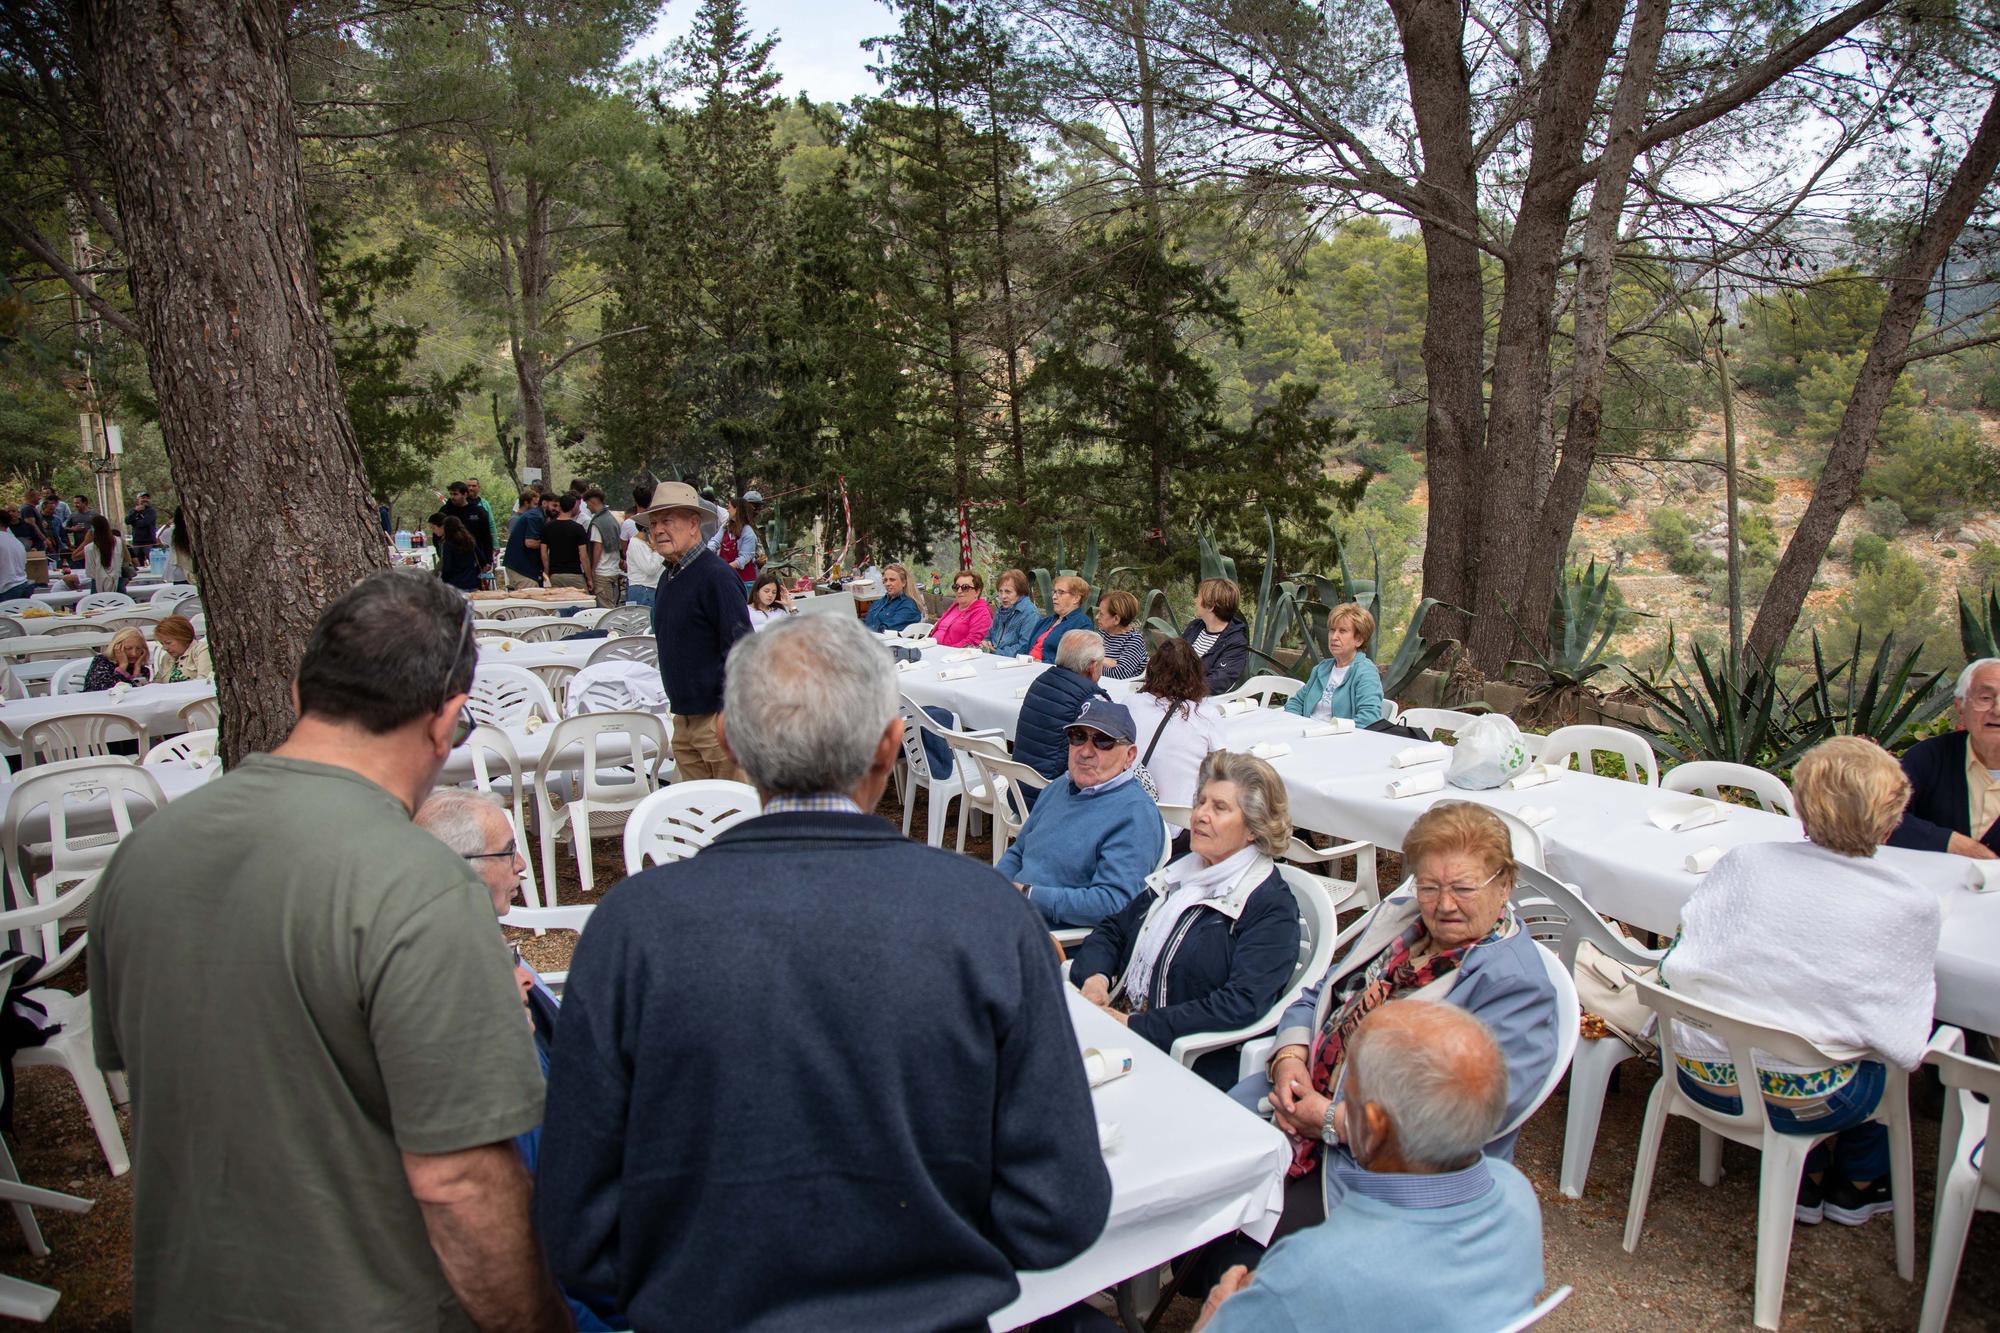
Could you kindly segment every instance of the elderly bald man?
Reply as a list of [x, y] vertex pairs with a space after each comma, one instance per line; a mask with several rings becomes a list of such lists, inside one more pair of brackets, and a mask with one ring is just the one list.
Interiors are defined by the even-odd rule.
[[1327, 1156], [1331, 1210], [1326, 1222], [1297, 1231], [1269, 1249], [1253, 1275], [1243, 1266], [1229, 1269], [1211, 1292], [1196, 1329], [1216, 1333], [1268, 1333], [1327, 1328], [1499, 1328], [1532, 1308], [1544, 1283], [1540, 1210], [1531, 1185], [1512, 1164], [1484, 1155], [1483, 1148], [1500, 1130], [1508, 1102], [1507, 1069], [1496, 1041], [1480, 1019], [1457, 1006], [1404, 998], [1384, 1004], [1357, 1030], [1334, 1118], [1341, 1144]]
[[506, 914], [518, 890], [526, 865], [505, 808], [489, 794], [451, 788], [436, 790], [418, 811], [413, 821], [465, 858], [490, 892], [496, 917]]
[[2000, 854], [2000, 658], [1982, 658], [1971, 663], [1960, 673], [1953, 696], [1958, 729], [1913, 745], [1900, 760], [1913, 789], [1902, 821], [1889, 838], [1888, 845], [1952, 853], [1976, 859], [1991, 859]]

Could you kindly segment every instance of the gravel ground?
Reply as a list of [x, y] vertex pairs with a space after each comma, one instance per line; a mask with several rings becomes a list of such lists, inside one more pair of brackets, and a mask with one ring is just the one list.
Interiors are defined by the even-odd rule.
[[[1640, 1250], [1628, 1256], [1619, 1245], [1640, 1123], [1652, 1079], [1634, 1062], [1609, 1097], [1588, 1186], [1581, 1201], [1564, 1200], [1557, 1192], [1566, 1084], [1525, 1127], [1516, 1160], [1542, 1197], [1547, 1281], [1574, 1286], [1576, 1294], [1543, 1326], [1551, 1330], [1698, 1330], [1750, 1328], [1758, 1154], [1726, 1144], [1723, 1180], [1711, 1190], [1698, 1184], [1696, 1130], [1683, 1120], [1668, 1128]], [[35, 1068], [19, 1079], [13, 1153], [26, 1181], [96, 1199], [90, 1214], [39, 1214], [52, 1255], [29, 1257], [17, 1227], [0, 1222], [0, 1271], [61, 1289], [64, 1297], [50, 1326], [62, 1330], [118, 1330], [130, 1327], [130, 1175], [111, 1180], [73, 1087], [58, 1071]], [[1914, 1152], [1918, 1189], [1918, 1282], [1897, 1279], [1889, 1218], [1854, 1229], [1830, 1223], [1796, 1230], [1786, 1291], [1785, 1326], [1790, 1329], [1881, 1330], [1914, 1328], [1921, 1303], [1938, 1129], [1935, 1085], [1918, 1087]], [[2000, 1215], [1982, 1214], [1974, 1220], [1958, 1280], [1950, 1329], [2000, 1328]], [[519, 940], [529, 961], [547, 970], [563, 967], [575, 937], [553, 933]], [[612, 883], [620, 855], [614, 841], [595, 844], [599, 884]], [[1190, 1328], [1199, 1303], [1184, 1297], [1162, 1319], [1163, 1331]], [[581, 901], [572, 873], [563, 878], [561, 902]], [[83, 984], [80, 966], [59, 981], [75, 989]]]

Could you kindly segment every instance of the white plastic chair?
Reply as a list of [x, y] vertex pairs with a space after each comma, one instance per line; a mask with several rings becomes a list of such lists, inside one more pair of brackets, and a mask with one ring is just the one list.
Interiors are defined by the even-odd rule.
[[[579, 883], [584, 893], [595, 890], [590, 841], [595, 837], [621, 833], [631, 811], [659, 786], [661, 771], [668, 766], [669, 733], [659, 717], [644, 712], [601, 712], [568, 717], [555, 724], [534, 776], [543, 882], [555, 886], [555, 846], [559, 834], [567, 831], [576, 859]], [[618, 760], [600, 759], [600, 746], [607, 741], [622, 742], [628, 757]], [[565, 751], [581, 748], [581, 762], [573, 772], [558, 762]]]
[[[1373, 909], [1380, 901], [1375, 845], [1368, 842], [1350, 842], [1323, 849], [1314, 848], [1295, 835], [1279, 859], [1288, 866], [1298, 868], [1327, 895], [1337, 913], [1352, 908]], [[1304, 870], [1306, 866], [1323, 866], [1350, 856], [1356, 858], [1356, 877], [1352, 880], [1343, 880], [1334, 875]]]
[[595, 628], [601, 629], [614, 638], [622, 636], [651, 636], [652, 611], [648, 607], [637, 605], [625, 605], [607, 611], [597, 620]]
[[26, 624], [19, 616], [12, 614], [0, 614], [0, 639], [9, 639], [29, 636], [31, 632]]
[[[1523, 865], [1517, 875], [1512, 901], [1523, 926], [1538, 943], [1553, 949], [1573, 979], [1579, 945], [1586, 940], [1611, 960], [1641, 971], [1655, 967], [1666, 951], [1644, 949], [1609, 925], [1587, 904], [1577, 890], [1541, 870]], [[1559, 1191], [1568, 1198], [1580, 1198], [1586, 1182], [1609, 1081], [1618, 1064], [1642, 1054], [1617, 1035], [1585, 1040], [1579, 1036], [1571, 1070]]]
[[1545, 1103], [1570, 1067], [1579, 1039], [1581, 1016], [1580, 1000], [1569, 968], [1550, 950], [1537, 942], [1536, 950], [1556, 994], [1557, 1053], [1536, 1095], [1513, 1120], [1501, 1128], [1500, 1137], [1517, 1132]]
[[546, 606], [534, 601], [525, 601], [510, 605], [501, 605], [492, 608], [487, 612], [491, 619], [503, 621], [544, 617], [547, 612]]
[[153, 746], [147, 751], [141, 763], [143, 768], [182, 767], [203, 770], [220, 767], [219, 732], [213, 728], [183, 733]]
[[168, 614], [188, 614], [175, 609], [184, 601], [192, 601], [199, 605], [198, 590], [192, 585], [176, 585], [156, 593], [150, 600], [152, 605], [168, 608]]
[[1680, 764], [1661, 777], [1662, 790], [1721, 799], [1725, 788], [1741, 790], [1751, 795], [1762, 809], [1787, 816], [1796, 815], [1796, 804], [1790, 788], [1777, 776], [1751, 766], [1721, 761], [1697, 761]]
[[86, 614], [99, 609], [134, 606], [134, 599], [125, 594], [114, 591], [92, 592], [83, 598], [76, 604], [75, 611], [79, 614]]
[[[1908, 1079], [1894, 1063], [1874, 1052], [1827, 1052], [1797, 1034], [1728, 1014], [1642, 979], [1635, 984], [1642, 1002], [1656, 1014], [1662, 1073], [1649, 1100], [1638, 1152], [1622, 1248], [1636, 1252], [1667, 1118], [1684, 1116], [1701, 1126], [1700, 1177], [1711, 1186], [1721, 1175], [1721, 1139], [1726, 1138], [1762, 1150], [1753, 1313], [1758, 1328], [1779, 1328], [1798, 1187], [1806, 1154], [1830, 1135], [1780, 1134], [1769, 1125], [1752, 1052], [1763, 1053], [1769, 1060], [1806, 1068], [1830, 1066], [1858, 1058], [1882, 1060], [1890, 1071], [1873, 1119], [1885, 1124], [1889, 1131], [1897, 1272], [1906, 1282], [1914, 1279], [1913, 1173], [1908, 1104]], [[1677, 1020], [1704, 1030], [1727, 1045], [1736, 1071], [1740, 1112], [1732, 1116], [1697, 1104], [1681, 1090], [1677, 1074]]]
[[1541, 870], [1546, 868], [1545, 850], [1539, 833], [1517, 815], [1507, 810], [1492, 806], [1486, 806], [1508, 829], [1513, 856], [1519, 865]]
[[14, 598], [0, 601], [0, 614], [8, 614], [17, 615], [22, 612], [32, 609], [48, 610], [49, 609], [31, 598]]
[[219, 728], [219, 702], [212, 697], [207, 699], [197, 700], [185, 705], [177, 712], [187, 731]]
[[1523, 1333], [1539, 1324], [1567, 1300], [1572, 1293], [1572, 1287], [1565, 1285], [1550, 1293], [1533, 1309], [1519, 1319], [1505, 1326], [1497, 1333]]
[[995, 835], [992, 859], [996, 864], [1004, 849], [998, 837], [1001, 814], [998, 808], [999, 787], [987, 774], [983, 761], [991, 759], [1008, 759], [1010, 755], [1005, 742], [996, 736], [958, 731], [941, 731], [940, 734], [952, 751], [955, 767], [965, 766], [976, 780], [967, 787], [959, 805], [957, 850], [963, 851], [972, 814], [975, 810], [987, 815]]
[[624, 827], [623, 848], [626, 875], [634, 875], [649, 865], [665, 864], [693, 856], [726, 829], [760, 814], [762, 805], [754, 787], [730, 780], [708, 779], [674, 783], [650, 794], [634, 808]]
[[1011, 841], [1019, 835], [1029, 812], [1026, 792], [1039, 792], [1049, 782], [1040, 773], [1012, 757], [981, 753], [978, 757], [980, 772], [992, 789], [992, 803], [995, 819], [992, 835], [993, 863], [997, 865]]
[[617, 679], [599, 679], [582, 682], [580, 671], [566, 683], [563, 704], [563, 715], [571, 716], [592, 712], [652, 711], [646, 702], [632, 691], [625, 681]]
[[[987, 800], [978, 773], [969, 772], [965, 766], [955, 763], [950, 775], [933, 774], [921, 738], [926, 731], [946, 741], [947, 733], [961, 730], [955, 725], [943, 728], [906, 695], [899, 695], [898, 702], [905, 724], [901, 741], [908, 779], [903, 792], [902, 833], [909, 835], [917, 788], [927, 792], [927, 843], [942, 848], [945, 823], [952, 801], [971, 795], [974, 800]], [[1005, 734], [997, 729], [961, 733], [998, 740]], [[965, 821], [961, 817], [958, 850], [963, 853]]]
[[1457, 710], [1438, 708], [1421, 707], [1402, 710], [1399, 720], [1402, 725], [1424, 730], [1435, 739], [1440, 731], [1454, 735], [1475, 720], [1478, 715]]
[[79, 759], [116, 758], [109, 747], [116, 743], [131, 741], [143, 752], [148, 742], [144, 728], [131, 717], [116, 712], [81, 710], [47, 718], [27, 726], [20, 733], [24, 763], [44, 764]]
[[1918, 1333], [1939, 1333], [1946, 1323], [1968, 1233], [1975, 1211], [2000, 1211], [2000, 1154], [1992, 1150], [1989, 1133], [1991, 1104], [2000, 1097], [2000, 1065], [1965, 1055], [1963, 1032], [1946, 1024], [1933, 1033], [1924, 1061], [1935, 1068], [1946, 1092], [1940, 1142], [1931, 1254]]
[[[480, 792], [498, 796], [508, 802], [508, 817], [517, 849], [532, 846], [525, 810], [525, 790], [530, 780], [515, 747], [506, 732], [494, 726], [476, 726], [463, 744], [473, 768], [475, 788]], [[543, 905], [537, 882], [534, 858], [524, 854], [521, 881], [524, 903], [530, 908], [539, 908]], [[495, 769], [488, 760], [494, 759], [504, 766], [504, 786], [495, 776]]]
[[[44, 1257], [51, 1253], [32, 1210], [39, 1207], [74, 1213], [87, 1212], [94, 1204], [89, 1200], [24, 1184], [4, 1141], [0, 1139], [0, 1203], [10, 1207], [20, 1227], [30, 1255]], [[12, 1277], [0, 1276], [0, 1317], [45, 1322], [58, 1303], [60, 1294], [52, 1289]], [[4, 992], [14, 972], [28, 960], [22, 956], [0, 963], [0, 994]]]
[[[576, 931], [580, 936], [595, 908], [595, 904], [577, 904], [540, 907], [513, 907], [498, 920], [504, 926], [532, 930], [539, 936], [550, 930]], [[540, 980], [560, 997], [567, 977], [567, 969], [559, 971], [539, 972]]]
[[1234, 689], [1215, 697], [1217, 703], [1246, 698], [1253, 699], [1261, 706], [1280, 704], [1303, 688], [1304, 682], [1291, 677], [1272, 674], [1251, 677]]
[[98, 635], [104, 632], [101, 626], [94, 621], [65, 621], [51, 625], [42, 632], [45, 637], [54, 638], [77, 635]]
[[1313, 981], [1326, 973], [1338, 941], [1338, 908], [1317, 877], [1294, 867], [1279, 865], [1279, 871], [1298, 903], [1301, 932], [1299, 957], [1292, 978], [1273, 1005], [1249, 1024], [1231, 1031], [1190, 1033], [1176, 1039], [1169, 1048], [1171, 1057], [1190, 1069], [1199, 1058], [1213, 1051], [1225, 1049], [1275, 1030], [1284, 1013]]
[[933, 622], [920, 620], [904, 627], [898, 632], [902, 638], [914, 640], [923, 639], [929, 636], [933, 628]]
[[79, 694], [83, 692], [85, 680], [93, 659], [88, 656], [61, 666], [50, 679], [49, 690], [50, 695]]
[[[105, 1077], [96, 1064], [92, 1041], [89, 995], [42, 987], [26, 994], [45, 1008], [51, 1022], [61, 1028], [42, 1045], [20, 1049], [12, 1059], [15, 1070], [50, 1065], [62, 1068], [76, 1085], [113, 1177], [126, 1173], [131, 1165]], [[86, 916], [89, 898], [98, 885], [97, 871], [72, 882], [62, 893], [36, 903], [0, 911], [0, 938], [46, 936], [59, 929], [63, 920]], [[37, 976], [50, 976], [53, 967], [45, 962]], [[81, 936], [69, 956], [83, 947]]]
[[1550, 734], [1541, 745], [1538, 762], [1566, 769], [1573, 758], [1578, 760], [1582, 773], [1594, 773], [1594, 756], [1600, 752], [1614, 753], [1624, 760], [1628, 780], [1640, 781], [1649, 786], [1659, 786], [1657, 761], [1649, 741], [1635, 733], [1616, 727], [1596, 725], [1575, 725], [1560, 728]]
[[[48, 902], [102, 869], [121, 840], [142, 820], [167, 803], [155, 775], [123, 758], [70, 760], [40, 765], [19, 775], [8, 792], [4, 812], [0, 812], [0, 848], [9, 905], [20, 910]], [[14, 946], [43, 960], [31, 980], [40, 981], [54, 975], [83, 951], [82, 934], [63, 947], [60, 918], [44, 924], [37, 940], [22, 939]], [[45, 820], [46, 836], [30, 839], [28, 822], [39, 813]]]
[[523, 624], [516, 634], [520, 641], [530, 643], [542, 643], [559, 641], [586, 628], [575, 623], [570, 617], [554, 617]]
[[478, 725], [498, 727], [524, 722], [531, 716], [538, 715], [551, 724], [562, 717], [547, 689], [533, 673], [523, 668], [483, 664], [476, 667], [465, 709]]
[[1385, 696], [1381, 702], [1381, 720], [1393, 724], [1402, 722], [1404, 715], [1402, 707], [1394, 700]]
[[622, 660], [642, 662], [658, 666], [657, 642], [647, 634], [608, 638], [593, 650], [585, 662], [586, 667], [603, 661]]
[[527, 668], [547, 689], [552, 699], [566, 699], [570, 681], [578, 674], [580, 667], [566, 663], [548, 663]]

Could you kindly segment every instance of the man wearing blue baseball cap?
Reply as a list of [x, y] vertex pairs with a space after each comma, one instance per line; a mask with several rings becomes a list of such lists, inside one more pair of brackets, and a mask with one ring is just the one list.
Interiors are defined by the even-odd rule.
[[1052, 926], [1095, 927], [1130, 903], [1159, 864], [1166, 838], [1157, 804], [1135, 777], [1136, 731], [1128, 708], [1103, 697], [1089, 698], [1067, 730], [1068, 770], [1042, 791], [1022, 831], [995, 867], [1026, 892]]

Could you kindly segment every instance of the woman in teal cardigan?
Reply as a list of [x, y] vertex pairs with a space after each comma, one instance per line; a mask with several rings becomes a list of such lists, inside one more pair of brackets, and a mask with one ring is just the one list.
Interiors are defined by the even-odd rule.
[[1328, 618], [1328, 658], [1317, 665], [1302, 688], [1283, 705], [1288, 713], [1316, 718], [1351, 718], [1357, 727], [1366, 727], [1384, 717], [1381, 675], [1373, 661], [1363, 654], [1375, 627], [1373, 616], [1359, 604], [1349, 603], [1337, 607]]

